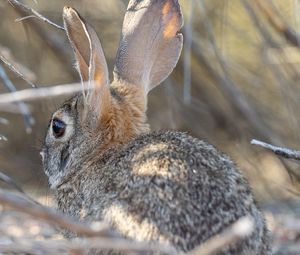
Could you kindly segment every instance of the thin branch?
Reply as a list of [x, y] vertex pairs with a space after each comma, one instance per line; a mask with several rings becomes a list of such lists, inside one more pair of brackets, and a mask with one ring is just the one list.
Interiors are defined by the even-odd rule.
[[266, 149], [270, 150], [277, 155], [281, 156], [285, 158], [290, 159], [300, 160], [300, 151], [294, 150], [288, 148], [275, 146], [255, 139], [254, 138], [251, 142], [252, 145], [255, 145], [260, 146]]
[[[77, 74], [74, 69], [70, 63], [70, 59], [72, 59], [71, 53], [65, 45], [65, 42], [62, 37], [58, 36], [57, 34], [51, 33], [51, 34], [44, 30], [41, 25], [39, 21], [38, 23], [36, 20], [31, 19], [24, 23], [25, 24], [29, 24], [31, 28], [41, 40], [64, 65], [64, 67], [72, 76], [77, 78]], [[23, 8], [19, 5], [12, 5], [17, 13], [22, 16], [26, 16], [31, 15], [31, 12], [26, 9]], [[20, 2], [14, 0], [13, 2]], [[13, 0], [7, 0], [11, 2]], [[58, 31], [62, 31], [61, 29]]]
[[9, 63], [7, 59], [1, 55], [0, 54], [0, 59], [4, 64], [8, 66], [9, 69], [15, 73], [21, 78], [29, 84], [34, 88], [37, 87], [36, 85], [29, 80], [18, 70], [10, 63]]
[[191, 83], [192, 85], [191, 78], [191, 52], [192, 44], [193, 30], [193, 26], [194, 4], [194, 0], [190, 0], [188, 4], [189, 4], [189, 8], [188, 12], [189, 14], [188, 18], [187, 23], [184, 27], [185, 36], [184, 53], [184, 72], [183, 76], [184, 78], [183, 99], [184, 103], [189, 104], [191, 104], [192, 97], [191, 96]]
[[49, 98], [67, 94], [70, 94], [82, 91], [84, 86], [82, 84], [78, 83], [72, 83], [74, 84], [56, 85], [58, 86], [48, 87], [44, 87], [32, 89], [26, 89], [18, 91], [11, 93], [0, 94], [0, 109], [2, 108], [2, 104], [12, 103], [22, 101], [30, 101], [37, 100], [45, 98]]
[[[30, 133], [32, 129], [31, 130], [32, 124], [33, 126], [35, 122], [34, 119], [31, 114], [29, 109], [26, 104], [21, 101], [19, 101], [18, 104], [19, 107], [24, 119], [26, 130], [27, 133]], [[16, 92], [17, 91], [14, 85], [8, 77], [3, 67], [0, 64], [0, 77], [2, 80], [7, 89], [12, 92]]]
[[25, 198], [34, 203], [39, 204], [39, 203], [29, 196], [15, 181], [8, 176], [4, 174], [4, 173], [0, 171], [0, 181], [1, 181], [10, 186], [22, 194]]
[[254, 229], [254, 222], [253, 218], [249, 216], [246, 216], [241, 218], [224, 231], [218, 235], [214, 236], [203, 244], [193, 250], [186, 255], [213, 255], [220, 251], [225, 247], [233, 244], [240, 240], [250, 236]]
[[149, 254], [150, 251], [152, 255], [153, 254], [163, 254], [176, 255], [177, 253], [174, 249], [170, 247], [165, 245], [151, 244], [144, 242], [135, 242], [121, 238], [83, 238], [71, 240], [27, 240], [25, 242], [14, 237], [14, 244], [0, 244], [0, 251], [5, 252], [12, 253], [10, 252], [36, 254], [37, 250], [41, 252], [41, 254], [59, 254], [63, 251], [75, 250], [86, 251], [90, 249], [109, 250], [125, 252], [125, 254], [134, 254], [131, 252], [136, 252], [138, 254]]
[[8, 141], [8, 140], [5, 136], [0, 134], [0, 141]]
[[30, 70], [25, 66], [18, 62], [11, 53], [10, 49], [1, 45], [0, 46], [0, 55], [1, 59], [7, 66], [10, 70], [14, 72], [24, 80], [30, 85], [33, 87], [36, 87], [36, 85], [32, 82], [36, 80], [36, 75]]
[[65, 30], [62, 26], [58, 25], [55, 23], [51, 21], [33, 9], [20, 2], [16, 0], [8, 0], [9, 3], [13, 6], [17, 8], [21, 9], [25, 12], [28, 13], [28, 17], [32, 16], [31, 15], [31, 14], [35, 16], [39, 19], [46, 23], [47, 23], [53, 26], [58, 29], [63, 30]]
[[256, 5], [265, 16], [268, 20], [271, 25], [278, 33], [283, 35], [286, 39], [289, 42], [295, 46], [300, 47], [300, 36], [290, 27], [288, 25], [283, 19], [280, 15], [278, 11], [275, 7], [270, 1], [266, 0], [263, 1], [259, 0], [255, 0]]
[[62, 228], [67, 229], [79, 235], [90, 237], [98, 237], [109, 236], [111, 235], [108, 229], [106, 224], [97, 224], [97, 228], [94, 229], [76, 221], [62, 214], [44, 206], [39, 205], [28, 201], [10, 192], [0, 189], [0, 204], [11, 207], [15, 210], [26, 214], [38, 219], [42, 220], [51, 224], [54, 224]]

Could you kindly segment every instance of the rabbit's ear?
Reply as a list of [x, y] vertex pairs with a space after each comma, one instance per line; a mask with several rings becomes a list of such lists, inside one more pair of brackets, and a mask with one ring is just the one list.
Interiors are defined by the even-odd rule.
[[99, 40], [96, 33], [92, 27], [84, 21], [76, 11], [70, 7], [64, 7], [63, 12], [64, 27], [65, 27], [68, 37], [75, 54], [78, 70], [82, 81], [87, 81], [86, 86], [89, 86], [88, 90], [84, 93], [85, 97], [85, 103], [91, 107], [95, 111], [100, 114], [100, 110], [103, 111], [101, 105], [105, 104], [109, 95], [109, 83], [107, 63]]
[[146, 94], [165, 79], [167, 78], [177, 64], [182, 49], [183, 37], [178, 32], [183, 25], [183, 20], [178, 0], [130, 0], [124, 19], [120, 43], [117, 55], [114, 71], [114, 76], [115, 80], [123, 80], [129, 83], [139, 85], [144, 87]]

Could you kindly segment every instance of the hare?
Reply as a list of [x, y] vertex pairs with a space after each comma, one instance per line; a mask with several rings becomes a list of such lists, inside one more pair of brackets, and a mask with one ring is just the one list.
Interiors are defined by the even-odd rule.
[[75, 54], [78, 72], [85, 90], [67, 101], [52, 115], [42, 151], [44, 173], [48, 176], [50, 187], [55, 191], [58, 209], [85, 222], [100, 220], [106, 221], [123, 236], [131, 240], [168, 243], [181, 252], [187, 252], [219, 233], [242, 216], [251, 215], [255, 220], [255, 231], [251, 236], [224, 249], [220, 254], [233, 254], [237, 255], [270, 253], [268, 233], [262, 213], [257, 206], [247, 182], [228, 156], [220, 152], [210, 144], [181, 132], [150, 132], [146, 117], [147, 101], [147, 94], [170, 74], [177, 63], [182, 49], [183, 36], [178, 32], [184, 24], [178, 0], [130, 0], [125, 16], [114, 71], [114, 80], [110, 85], [107, 64], [98, 37], [90, 25], [85, 22], [75, 10], [70, 7], [64, 7], [63, 14], [64, 26]]

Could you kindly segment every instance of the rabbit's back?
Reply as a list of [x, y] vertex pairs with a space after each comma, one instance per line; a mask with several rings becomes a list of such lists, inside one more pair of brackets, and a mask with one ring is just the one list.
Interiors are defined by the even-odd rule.
[[78, 214], [86, 220], [104, 219], [108, 221], [124, 236], [137, 240], [171, 242], [178, 250], [188, 251], [224, 229], [241, 217], [249, 214], [254, 217], [256, 226], [253, 235], [244, 241], [221, 254], [268, 254], [266, 227], [262, 214], [257, 208], [247, 181], [242, 176], [228, 156], [216, 150], [212, 145], [183, 133], [177, 132], [160, 132], [140, 136], [121, 148], [112, 150], [101, 156], [99, 161], [93, 165], [89, 164], [89, 168], [82, 177], [75, 177], [80, 180], [81, 202], [76, 202], [79, 206]]

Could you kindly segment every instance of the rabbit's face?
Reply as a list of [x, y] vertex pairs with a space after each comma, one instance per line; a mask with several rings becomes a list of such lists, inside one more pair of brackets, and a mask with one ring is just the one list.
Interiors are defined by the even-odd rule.
[[179, 58], [182, 47], [183, 36], [177, 32], [184, 25], [178, 0], [164, 0], [158, 1], [154, 0], [140, 1], [131, 0], [124, 19], [119, 48], [114, 69], [114, 80], [110, 85], [107, 65], [101, 45], [96, 33], [90, 25], [85, 22], [75, 10], [69, 7], [64, 7], [63, 14], [64, 25], [67, 35], [75, 54], [77, 68], [83, 85], [86, 89], [82, 94], [67, 101], [52, 115], [42, 152], [44, 170], [48, 177], [50, 185], [53, 189], [67, 180], [70, 175], [77, 171], [84, 170], [84, 165], [90, 165], [91, 161], [96, 162], [106, 150], [124, 143], [136, 136], [149, 130], [146, 120], [147, 93], [165, 79], [171, 73]]
[[63, 177], [67, 175], [68, 169], [76, 167], [76, 158], [79, 158], [81, 153], [80, 147], [82, 147], [82, 140], [85, 138], [82, 132], [82, 127], [79, 120], [81, 118], [80, 109], [82, 106], [82, 96], [76, 96], [67, 101], [53, 114], [49, 123], [47, 132], [43, 148], [41, 152], [44, 170], [49, 179], [49, 183], [53, 188], [60, 184]]

